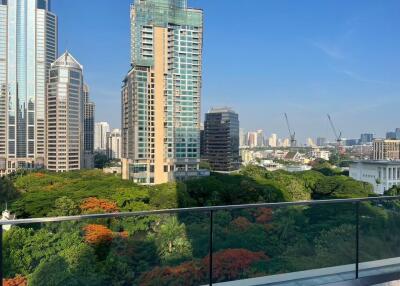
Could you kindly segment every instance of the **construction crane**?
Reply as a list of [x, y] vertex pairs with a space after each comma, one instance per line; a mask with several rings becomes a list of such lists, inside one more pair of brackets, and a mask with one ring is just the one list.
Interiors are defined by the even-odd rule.
[[295, 136], [296, 135], [294, 131], [293, 134], [290, 127], [290, 125], [287, 114], [285, 112], [284, 116], [285, 115], [286, 122], [290, 137], [290, 145], [291, 147], [295, 147], [297, 146], [297, 142]]
[[342, 144], [342, 132], [339, 130], [338, 132], [337, 129], [336, 130], [335, 126], [331, 117], [328, 113], [327, 116], [329, 121], [334, 134], [336, 142], [337, 142], [337, 147], [340, 148]]

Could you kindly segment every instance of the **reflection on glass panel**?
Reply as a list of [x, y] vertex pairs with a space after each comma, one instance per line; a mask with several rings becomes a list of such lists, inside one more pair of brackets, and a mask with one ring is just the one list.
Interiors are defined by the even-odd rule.
[[355, 207], [351, 204], [334, 204], [324, 206], [314, 206], [288, 207], [276, 209], [264, 208], [258, 208], [230, 211], [219, 211], [215, 213], [214, 238], [214, 260], [213, 264], [214, 270], [213, 278], [214, 282], [222, 282], [259, 277], [269, 276], [279, 274], [310, 270], [303, 278], [315, 276], [314, 269], [329, 268], [334, 273], [339, 271], [331, 267], [344, 266], [340, 271], [340, 276], [329, 278], [338, 281], [354, 279], [356, 255], [355, 248]]
[[400, 200], [387, 201], [364, 202], [360, 206], [360, 277], [400, 271], [400, 241]]

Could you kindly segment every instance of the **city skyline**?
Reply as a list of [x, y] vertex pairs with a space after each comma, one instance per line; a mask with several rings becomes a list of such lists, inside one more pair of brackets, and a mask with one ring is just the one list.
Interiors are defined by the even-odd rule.
[[[188, 3], [193, 7], [200, 7], [208, 12], [205, 18], [204, 77], [202, 115], [215, 106], [231, 106], [241, 115], [241, 127], [251, 130], [262, 129], [283, 136], [287, 133], [283, 113], [287, 111], [300, 142], [305, 142], [307, 138], [320, 136], [334, 138], [325, 115], [330, 113], [346, 138], [356, 137], [365, 132], [375, 133], [377, 137], [384, 137], [386, 131], [395, 128], [395, 107], [400, 101], [397, 97], [399, 90], [399, 59], [394, 55], [400, 45], [395, 29], [399, 20], [396, 16], [400, 3], [386, 0], [383, 4], [372, 1], [351, 1], [343, 12], [342, 5], [333, 1], [323, 2], [309, 1], [318, 13], [304, 7], [310, 7], [286, 1], [272, 1], [256, 3], [261, 7], [250, 14], [245, 12], [251, 8], [234, 1], [227, 5], [225, 1], [194, 1]], [[88, 10], [92, 5], [90, 1], [59, 1], [53, 2], [53, 10], [60, 16], [60, 50], [70, 49], [85, 66], [89, 84], [92, 88], [94, 101], [98, 104], [97, 121], [108, 121], [114, 126], [120, 126], [119, 114], [110, 110], [119, 111], [120, 100], [119, 91], [126, 61], [129, 57], [129, 0], [116, 1], [111, 7], [106, 1], [96, 1], [96, 16], [87, 17]], [[246, 57], [243, 51], [244, 43], [250, 41], [255, 44], [252, 51], [263, 54], [251, 61], [254, 66], [253, 70], [239, 68], [245, 67]], [[263, 88], [246, 84], [247, 79], [254, 78], [263, 82]], [[245, 34], [245, 28], [236, 23], [236, 19], [252, 24], [252, 30]], [[223, 7], [227, 15], [222, 19], [216, 15]], [[98, 57], [106, 53], [109, 60], [98, 62]], [[236, 41], [231, 33], [240, 33], [242, 41]], [[95, 50], [89, 48], [95, 37], [98, 43]], [[74, 17], [80, 17], [83, 21], [76, 22]], [[111, 21], [100, 22], [107, 16]], [[120, 52], [112, 54], [117, 47]], [[82, 32], [76, 33], [79, 26]], [[296, 30], [298, 24], [303, 25]]]

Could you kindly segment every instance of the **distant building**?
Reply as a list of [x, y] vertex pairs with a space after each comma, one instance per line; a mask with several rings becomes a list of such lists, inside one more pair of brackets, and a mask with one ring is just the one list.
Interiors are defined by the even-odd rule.
[[223, 108], [219, 109], [213, 109], [206, 114], [204, 127], [205, 133], [205, 158], [209, 163], [213, 171], [233, 171], [240, 168], [239, 141], [239, 121], [238, 114], [231, 109], [227, 108]]
[[307, 141], [307, 146], [312, 147], [316, 147], [316, 146], [313, 140], [311, 139], [313, 138], [308, 138]]
[[112, 160], [117, 159], [121, 159], [121, 133], [120, 129], [115, 129], [111, 131], [113, 132], [107, 133], [107, 143], [106, 147], [107, 153], [107, 157]]
[[332, 152], [325, 150], [315, 149], [311, 151], [310, 156], [317, 159], [322, 159], [328, 161], [329, 161], [331, 153]]
[[373, 139], [373, 134], [371, 133], [363, 133], [362, 135], [361, 133], [359, 144], [363, 145], [372, 143], [374, 138]]
[[251, 148], [257, 147], [257, 140], [258, 142], [257, 138], [258, 134], [255, 132], [248, 132], [247, 134], [247, 138], [248, 146]]
[[390, 189], [391, 187], [400, 185], [400, 162], [384, 160], [366, 160], [364, 161], [355, 161], [350, 164], [349, 173], [350, 177], [356, 180], [369, 183], [373, 185], [374, 192], [378, 194], [382, 194], [386, 191]]
[[107, 135], [110, 131], [110, 125], [106, 122], [98, 122], [96, 123], [95, 124], [95, 130], [94, 134], [95, 136], [94, 147], [95, 151], [106, 152], [107, 148]]
[[327, 143], [327, 139], [323, 137], [318, 137], [316, 140], [316, 142], [317, 146], [321, 147], [326, 145]]
[[400, 160], [400, 140], [391, 140], [379, 139], [375, 139], [373, 142], [373, 160]]
[[277, 134], [272, 134], [268, 141], [269, 142], [269, 146], [272, 147], [277, 147]]
[[239, 132], [239, 147], [244, 147], [248, 146], [247, 137], [247, 135], [242, 127], [241, 129], [240, 127]]
[[394, 131], [388, 132], [386, 134], [386, 139], [391, 140], [400, 140], [400, 128], [395, 128], [397, 129], [393, 132]]
[[259, 147], [264, 147], [264, 135], [263, 130], [257, 130], [257, 133], [256, 131], [257, 135], [256, 146]]
[[83, 153], [83, 73], [83, 68], [77, 60], [66, 51], [62, 56], [57, 59], [51, 66], [48, 86], [47, 107], [47, 144], [46, 165], [48, 170], [59, 172], [65, 172], [73, 170], [78, 170], [81, 168]]
[[82, 168], [90, 169], [94, 168], [94, 135], [95, 113], [95, 105], [90, 99], [89, 95], [90, 91], [88, 85], [84, 84], [83, 90], [84, 106], [83, 130], [84, 135], [83, 136], [83, 146], [84, 152], [83, 163]]
[[344, 143], [345, 143], [345, 146], [354, 146], [359, 144], [359, 139], [346, 139]]
[[282, 143], [282, 146], [280, 146], [286, 148], [290, 147], [290, 139], [286, 138], [285, 138]]

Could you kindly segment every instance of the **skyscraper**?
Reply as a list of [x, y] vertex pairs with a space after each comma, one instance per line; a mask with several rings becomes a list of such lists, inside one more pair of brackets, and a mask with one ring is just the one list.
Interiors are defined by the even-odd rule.
[[83, 90], [83, 96], [84, 112], [83, 125], [84, 139], [83, 143], [84, 155], [82, 165], [83, 168], [87, 168], [89, 169], [94, 168], [94, 135], [95, 113], [95, 104], [91, 101], [89, 96], [90, 92], [88, 85], [84, 83]]
[[360, 143], [361, 145], [366, 144], [372, 143], [373, 139], [373, 137], [374, 137], [372, 133], [363, 133], [362, 135], [361, 133], [360, 139]]
[[131, 7], [131, 68], [123, 83], [122, 94], [122, 151], [123, 179], [130, 179], [142, 184], [157, 184], [197, 175], [200, 161], [200, 111], [203, 23], [203, 11], [187, 7], [187, 0], [137, 0]]
[[107, 133], [107, 157], [110, 159], [121, 159], [121, 133], [120, 129], [113, 129], [112, 132]]
[[239, 121], [238, 114], [228, 108], [220, 108], [218, 109], [213, 109], [206, 114], [205, 123], [205, 153], [204, 157], [210, 165], [212, 170], [217, 171], [232, 171], [240, 169], [239, 140]]
[[0, 5], [0, 176], [20, 168], [32, 168], [44, 166], [46, 147], [46, 116], [45, 112], [46, 94], [46, 85], [50, 64], [55, 61], [57, 53], [57, 17], [50, 10], [50, 0], [1, 0]]
[[83, 68], [73, 56], [66, 52], [51, 65], [50, 72], [50, 77], [48, 85], [47, 116], [47, 150], [46, 163], [47, 169], [51, 171], [62, 172], [81, 169], [83, 153], [83, 85]]
[[96, 124], [95, 122], [95, 126], [94, 137], [95, 135], [94, 147], [95, 151], [99, 151], [104, 153], [105, 155], [107, 148], [107, 135], [110, 131], [110, 125], [106, 122], [97, 122]]

